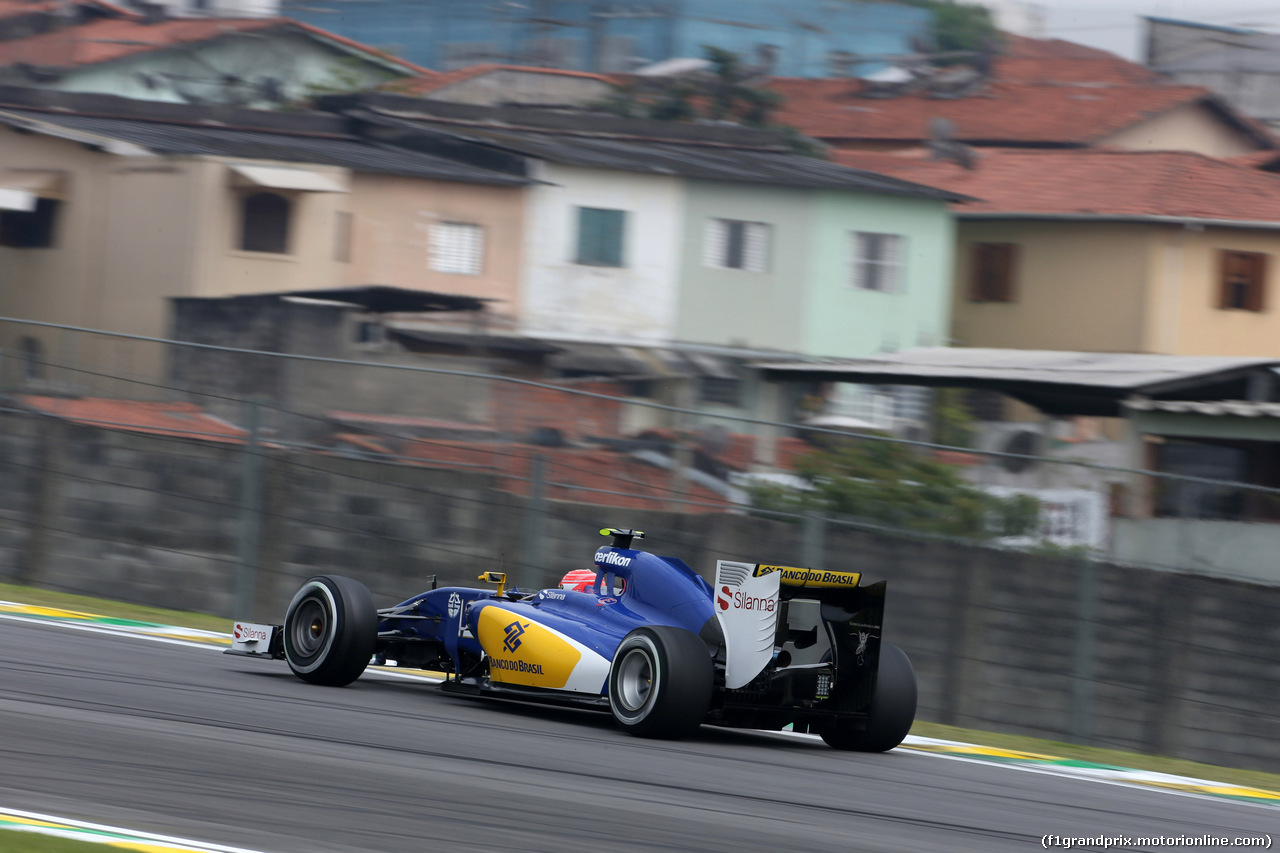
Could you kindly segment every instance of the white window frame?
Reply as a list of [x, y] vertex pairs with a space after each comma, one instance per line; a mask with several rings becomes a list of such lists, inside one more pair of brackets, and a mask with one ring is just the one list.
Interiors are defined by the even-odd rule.
[[[907, 239], [904, 235], [878, 232], [853, 231], [849, 233], [850, 257], [849, 285], [855, 289], [892, 294], [902, 293], [905, 289], [905, 268]], [[871, 257], [868, 251], [878, 246], [881, 250], [878, 257]]]
[[429, 231], [429, 268], [433, 271], [449, 274], [470, 275], [481, 275], [484, 267], [485, 237], [484, 227], [480, 224], [452, 221], [432, 222]]
[[[704, 234], [703, 262], [706, 267], [759, 273], [768, 272], [772, 226], [767, 223], [719, 218], [708, 218]], [[731, 233], [736, 226], [742, 229], [741, 265], [732, 265], [734, 258], [730, 257]]]

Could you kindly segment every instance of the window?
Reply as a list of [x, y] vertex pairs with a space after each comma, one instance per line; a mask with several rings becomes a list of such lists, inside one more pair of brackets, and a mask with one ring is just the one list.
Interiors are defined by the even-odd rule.
[[699, 379], [698, 388], [698, 394], [699, 402], [704, 403], [734, 406], [739, 405], [741, 384], [740, 380], [734, 378], [711, 376], [704, 376]]
[[242, 226], [239, 247], [245, 251], [284, 254], [288, 252], [291, 203], [288, 198], [273, 192], [255, 192], [244, 197], [242, 203]]
[[867, 232], [853, 232], [852, 237], [853, 266], [851, 283], [854, 288], [890, 293], [900, 292], [902, 288], [902, 268], [905, 238], [899, 235]]
[[1006, 243], [975, 243], [972, 248], [973, 260], [970, 294], [970, 300], [978, 302], [1013, 302], [1017, 259], [1017, 245]]
[[752, 272], [766, 272], [767, 268], [770, 226], [763, 223], [723, 219], [708, 219], [704, 237], [704, 265], [713, 268], [734, 269]]
[[1268, 256], [1262, 253], [1231, 251], [1221, 251], [1221, 281], [1218, 307], [1227, 310], [1233, 309], [1260, 312], [1264, 310], [1264, 302]]
[[366, 345], [379, 345], [386, 342], [386, 329], [380, 321], [356, 320], [354, 327], [355, 343]]
[[22, 353], [23, 377], [29, 381], [42, 379], [44, 362], [41, 343], [38, 339], [31, 337], [22, 337], [20, 347]]
[[430, 228], [430, 269], [439, 272], [470, 275], [478, 275], [482, 272], [484, 249], [484, 230], [480, 225], [454, 222], [433, 223]]
[[578, 212], [578, 234], [576, 263], [586, 265], [620, 267], [624, 265], [624, 235], [626, 212], [619, 210], [579, 207]]
[[58, 210], [61, 202], [54, 199], [41, 197], [36, 199], [33, 210], [0, 209], [0, 246], [15, 248], [48, 248], [54, 246], [54, 233]]
[[353, 224], [353, 213], [340, 211], [335, 214], [335, 223], [333, 253], [333, 259], [338, 262], [349, 263], [351, 259], [351, 248]]

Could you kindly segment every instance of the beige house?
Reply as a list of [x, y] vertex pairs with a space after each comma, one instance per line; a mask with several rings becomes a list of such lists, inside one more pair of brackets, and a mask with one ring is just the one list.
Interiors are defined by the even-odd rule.
[[980, 151], [969, 169], [952, 162], [880, 153], [841, 153], [840, 162], [944, 187], [982, 200], [955, 206], [958, 220], [952, 327], [953, 342], [962, 346], [1232, 356], [1280, 357], [1280, 176], [1187, 152], [1001, 150]]
[[[102, 96], [0, 89], [0, 315], [162, 338], [168, 332], [167, 297], [240, 295], [375, 284], [484, 298], [497, 321], [515, 316], [525, 178], [357, 139], [339, 117], [133, 102]], [[0, 347], [51, 354], [57, 335], [0, 323]], [[78, 352], [81, 363], [93, 354]]]

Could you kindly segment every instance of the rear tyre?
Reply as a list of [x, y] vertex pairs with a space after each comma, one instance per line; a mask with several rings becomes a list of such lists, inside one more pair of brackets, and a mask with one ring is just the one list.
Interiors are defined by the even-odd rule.
[[362, 583], [343, 576], [317, 576], [306, 581], [295, 594], [286, 611], [283, 640], [286, 658], [291, 669], [300, 679], [311, 683], [332, 686], [344, 686], [358, 678], [370, 661], [375, 649], [377, 636], [377, 613], [370, 593]]
[[685, 737], [697, 729], [707, 714], [713, 692], [714, 668], [704, 641], [690, 631], [666, 626], [654, 626], [637, 629], [626, 636], [615, 653], [608, 680], [609, 703], [614, 719], [623, 730], [638, 736], [672, 739]]
[[906, 737], [914, 720], [917, 702], [917, 687], [912, 665], [902, 649], [888, 643], [882, 643], [880, 651], [876, 687], [870, 706], [866, 730], [856, 730], [833, 721], [819, 732], [826, 744], [837, 749], [870, 752], [883, 752], [898, 746]]

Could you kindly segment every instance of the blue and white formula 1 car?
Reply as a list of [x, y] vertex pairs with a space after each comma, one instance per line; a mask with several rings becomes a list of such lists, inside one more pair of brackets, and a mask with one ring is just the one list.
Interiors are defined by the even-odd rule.
[[505, 575], [491, 571], [480, 577], [497, 588], [436, 587], [393, 607], [377, 610], [365, 586], [341, 575], [307, 579], [289, 603], [282, 626], [237, 622], [231, 654], [285, 659], [297, 677], [315, 684], [343, 686], [357, 679], [370, 662], [443, 671], [442, 689], [456, 693], [575, 704], [609, 710], [622, 730], [641, 736], [679, 738], [703, 725], [815, 732], [838, 750], [884, 751], [899, 745], [910, 729], [916, 709], [916, 682], [910, 662], [899, 648], [881, 641], [885, 583], [861, 585], [861, 574], [719, 560], [714, 587], [682, 561], [631, 548], [641, 531], [607, 528], [613, 543], [594, 552], [594, 580], [587, 586], [567, 576], [562, 588], [529, 593], [505, 589]]

